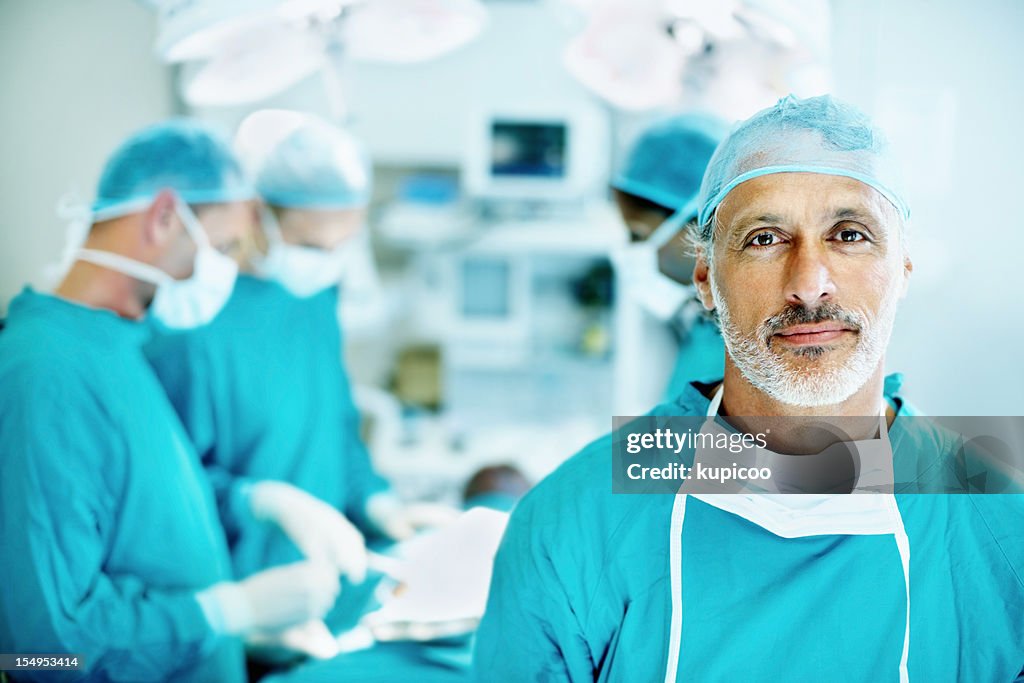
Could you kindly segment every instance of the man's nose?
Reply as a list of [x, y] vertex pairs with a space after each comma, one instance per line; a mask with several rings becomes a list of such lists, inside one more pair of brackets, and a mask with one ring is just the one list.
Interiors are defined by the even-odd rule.
[[812, 308], [821, 303], [829, 301], [834, 297], [836, 290], [829, 265], [827, 252], [816, 245], [804, 244], [791, 252], [785, 292], [787, 302]]

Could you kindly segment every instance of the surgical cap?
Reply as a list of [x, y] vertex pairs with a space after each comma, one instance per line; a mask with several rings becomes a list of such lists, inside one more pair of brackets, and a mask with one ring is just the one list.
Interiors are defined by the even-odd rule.
[[268, 204], [281, 207], [315, 209], [338, 209], [362, 207], [369, 203], [371, 187], [371, 170], [368, 156], [357, 140], [348, 132], [312, 115], [280, 110], [262, 110], [251, 115], [240, 125], [236, 140], [236, 148], [251, 172], [258, 192]]
[[701, 241], [711, 238], [710, 219], [729, 192], [745, 181], [773, 173], [806, 172], [849, 177], [871, 186], [891, 202], [905, 221], [909, 216], [909, 210], [897, 191], [896, 175], [884, 136], [861, 111], [830, 96], [800, 99], [791, 95], [782, 99], [774, 106], [761, 111], [735, 128], [715, 152], [701, 185], [698, 221]]
[[211, 128], [192, 120], [174, 119], [144, 128], [124, 141], [107, 161], [100, 179], [95, 199], [91, 207], [94, 220], [105, 220], [143, 209], [162, 190], [171, 189], [185, 202], [191, 204], [218, 203], [247, 200], [256, 196], [252, 187], [247, 181], [228, 141]]
[[647, 200], [675, 211], [685, 210], [684, 221], [696, 216], [695, 201], [705, 169], [717, 145], [727, 132], [727, 126], [722, 122], [709, 116], [697, 114], [681, 114], [662, 120], [643, 131], [633, 144], [619, 173], [613, 178], [612, 186], [621, 191]]

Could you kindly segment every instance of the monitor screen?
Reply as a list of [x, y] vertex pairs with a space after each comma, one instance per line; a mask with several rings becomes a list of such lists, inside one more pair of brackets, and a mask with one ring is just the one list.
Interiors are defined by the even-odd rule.
[[491, 123], [491, 176], [500, 177], [565, 178], [567, 171], [567, 124], [557, 122], [530, 122], [496, 120]]
[[471, 319], [503, 319], [509, 316], [511, 311], [510, 295], [511, 283], [511, 267], [507, 260], [501, 259], [473, 259], [465, 260], [462, 265], [462, 316]]

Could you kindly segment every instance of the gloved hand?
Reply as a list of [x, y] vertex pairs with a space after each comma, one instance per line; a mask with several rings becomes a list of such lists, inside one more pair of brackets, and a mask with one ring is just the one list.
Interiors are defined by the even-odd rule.
[[269, 520], [277, 524], [307, 558], [329, 563], [356, 584], [365, 580], [367, 565], [367, 553], [363, 536], [339, 511], [329, 504], [290, 484], [274, 481], [261, 481], [252, 485], [249, 494], [250, 508], [257, 519]]
[[222, 582], [200, 592], [196, 596], [211, 626], [219, 632], [234, 635], [243, 635], [259, 630], [277, 631], [323, 617], [333, 606], [340, 590], [338, 574], [331, 565], [319, 562], [303, 561], [261, 571], [239, 582]]
[[388, 493], [378, 493], [369, 498], [366, 505], [366, 512], [368, 520], [383, 533], [395, 540], [404, 540], [413, 536], [418, 529], [443, 525], [452, 521], [461, 513], [457, 510], [446, 505], [430, 503], [420, 503], [404, 504], [393, 495]]
[[257, 631], [252, 633], [245, 638], [246, 644], [258, 648], [276, 648], [304, 654], [317, 659], [331, 659], [342, 651], [337, 640], [321, 619], [314, 619], [280, 631]]

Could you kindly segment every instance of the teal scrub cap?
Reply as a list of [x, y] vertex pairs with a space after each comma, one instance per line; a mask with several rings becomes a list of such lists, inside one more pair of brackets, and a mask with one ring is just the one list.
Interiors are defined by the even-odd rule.
[[711, 220], [715, 211], [730, 191], [745, 181], [768, 174], [792, 172], [807, 172], [849, 177], [873, 187], [892, 203], [904, 220], [909, 219], [909, 209], [899, 193], [895, 169], [884, 135], [863, 112], [828, 95], [803, 99], [790, 95], [738, 125], [716, 150], [705, 173], [698, 198], [698, 236], [703, 242], [711, 238]]
[[612, 187], [629, 194], [637, 196], [677, 212], [687, 207], [682, 218], [684, 222], [693, 218], [696, 212], [693, 207], [706, 167], [717, 145], [724, 137], [728, 128], [724, 122], [707, 115], [688, 113], [663, 119], [643, 131], [632, 145], [620, 170], [613, 178]]
[[190, 119], [173, 119], [146, 127], [126, 139], [109, 158], [102, 172], [91, 211], [95, 220], [105, 220], [143, 209], [162, 190], [171, 189], [187, 204], [220, 203], [252, 199], [255, 195], [231, 149], [229, 142], [211, 127]]
[[257, 191], [267, 203], [282, 207], [312, 209], [341, 209], [363, 207], [369, 203], [371, 190], [371, 167], [368, 155], [356, 138], [347, 131], [313, 115], [285, 110], [261, 110], [250, 115], [240, 126], [235, 142], [236, 148], [253, 176]]

